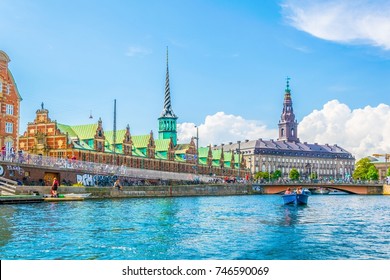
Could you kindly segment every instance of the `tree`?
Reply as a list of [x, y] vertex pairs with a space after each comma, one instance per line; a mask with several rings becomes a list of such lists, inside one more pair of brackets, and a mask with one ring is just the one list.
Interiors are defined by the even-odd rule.
[[274, 170], [276, 171], [272, 173], [272, 179], [277, 180], [282, 176], [282, 172], [279, 170]]
[[300, 176], [300, 175], [297, 169], [293, 168], [293, 170], [292, 168], [289, 174], [289, 178], [294, 181], [298, 180]]
[[357, 179], [364, 180], [368, 180], [368, 173], [371, 166], [373, 166], [375, 167], [373, 163], [371, 162], [369, 158], [366, 157], [359, 160], [356, 164], [355, 169], [352, 176], [354, 178], [352, 179], [359, 180]]
[[367, 179], [372, 180], [378, 180], [379, 176], [379, 174], [377, 168], [373, 165], [369, 167], [367, 174]]

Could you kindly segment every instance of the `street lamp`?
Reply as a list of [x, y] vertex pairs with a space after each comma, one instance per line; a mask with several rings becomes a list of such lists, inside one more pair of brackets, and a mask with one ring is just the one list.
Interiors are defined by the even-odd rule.
[[238, 152], [238, 177], [240, 177], [240, 169], [241, 165], [240, 156], [241, 152], [240, 151], [240, 145], [241, 141], [237, 141], [238, 145], [237, 154]]
[[196, 131], [196, 162], [197, 166], [199, 162], [199, 133], [198, 129], [199, 127], [195, 125]]
[[271, 165], [271, 160], [272, 159], [268, 158], [268, 162], [269, 162], [268, 166], [269, 180], [269, 185], [270, 183], [270, 179]]

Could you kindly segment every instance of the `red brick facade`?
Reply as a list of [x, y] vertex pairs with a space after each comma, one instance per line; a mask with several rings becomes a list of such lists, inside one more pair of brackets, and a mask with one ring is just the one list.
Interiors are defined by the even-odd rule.
[[54, 150], [58, 151], [58, 157], [64, 157], [71, 156], [71, 152], [67, 151], [72, 147], [68, 143], [68, 139], [67, 135], [60, 132], [57, 128], [56, 123], [52, 121], [48, 116], [48, 110], [43, 108], [36, 111], [36, 119], [32, 122], [28, 123], [27, 131], [19, 138], [19, 149], [33, 154], [49, 155], [50, 151]]
[[19, 127], [20, 111], [20, 104], [21, 98], [18, 92], [18, 90], [11, 73], [8, 68], [8, 64], [10, 60], [7, 54], [0, 50], [0, 146], [2, 149], [4, 146], [8, 154], [13, 147], [17, 151], [17, 143]]

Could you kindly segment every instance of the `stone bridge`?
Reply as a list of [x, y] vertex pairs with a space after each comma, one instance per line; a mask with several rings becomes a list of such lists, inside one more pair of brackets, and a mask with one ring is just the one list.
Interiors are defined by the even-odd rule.
[[298, 183], [286, 184], [266, 184], [253, 184], [254, 191], [256, 191], [265, 194], [276, 194], [284, 192], [288, 187], [295, 190], [299, 185], [303, 188], [308, 188], [309, 190], [313, 190], [317, 188], [325, 188], [343, 191], [351, 194], [370, 195], [379, 195], [386, 194], [385, 190], [387, 186], [382, 184], [337, 184], [315, 183], [304, 183], [296, 184]]

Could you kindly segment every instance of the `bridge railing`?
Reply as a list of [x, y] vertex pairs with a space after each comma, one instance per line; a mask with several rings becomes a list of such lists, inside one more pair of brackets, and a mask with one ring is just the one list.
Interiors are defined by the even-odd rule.
[[59, 158], [23, 153], [25, 154], [20, 154], [13, 157], [9, 156], [0, 160], [0, 161], [13, 163], [30, 166], [39, 166], [59, 169], [62, 170], [73, 170], [84, 171], [85, 173], [89, 173], [107, 175], [114, 175], [142, 179], [155, 179], [166, 180], [189, 181], [209, 182], [216, 179], [212, 176], [189, 173], [183, 173], [162, 171], [128, 167], [124, 165], [114, 165], [103, 163], [96, 163], [84, 161], [63, 158]]

